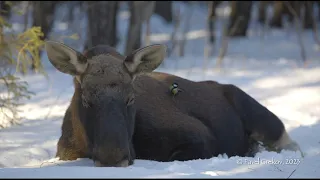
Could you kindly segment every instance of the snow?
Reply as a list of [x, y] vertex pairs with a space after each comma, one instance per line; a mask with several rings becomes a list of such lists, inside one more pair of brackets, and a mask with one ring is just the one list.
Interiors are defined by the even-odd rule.
[[[223, 63], [224, 67], [222, 71], [214, 69], [220, 41], [218, 41], [212, 58], [206, 59], [203, 56], [205, 20], [206, 9], [200, 6], [194, 6], [191, 28], [187, 38], [186, 54], [183, 58], [173, 55], [165, 60], [157, 70], [175, 74], [193, 80], [214, 80], [224, 83], [229, 83], [237, 85], [282, 119], [290, 135], [300, 146], [304, 154], [303, 158], [299, 152], [283, 151], [279, 153], [262, 151], [254, 157], [227, 157], [223, 155], [209, 159], [180, 162], [160, 162], [141, 160], [135, 160], [134, 165], [126, 168], [94, 167], [92, 161], [87, 159], [80, 159], [73, 161], [58, 161], [55, 157], [57, 140], [60, 136], [62, 119], [73, 92], [71, 77], [55, 70], [50, 64], [45, 53], [43, 59], [49, 76], [49, 80], [42, 76], [34, 74], [23, 77], [29, 83], [32, 91], [37, 92], [34, 97], [21, 107], [21, 115], [26, 117], [21, 125], [14, 126], [0, 130], [0, 178], [211, 178], [215, 177], [236, 178], [320, 178], [320, 66], [319, 53], [311, 31], [306, 31], [302, 34], [308, 60], [307, 67], [302, 67], [300, 50], [294, 28], [288, 28], [284, 30], [269, 29], [265, 31], [265, 37], [261, 37], [261, 28], [255, 23], [251, 23], [249, 36], [245, 38], [235, 38], [230, 40], [229, 48]], [[153, 16], [151, 21], [152, 43], [167, 43], [173, 26], [167, 24], [157, 16]], [[119, 17], [120, 23], [118, 29], [121, 35], [118, 37], [125, 38], [128, 16], [124, 7]], [[66, 26], [64, 22], [60, 21], [63, 8], [62, 6], [57, 13], [53, 35], [60, 33]], [[81, 23], [73, 23], [67, 30], [72, 33], [84, 31], [86, 21], [84, 16], [79, 16]], [[218, 12], [221, 19], [217, 23], [217, 28], [221, 30], [225, 14], [230, 11], [222, 5]], [[81, 33], [78, 41], [65, 41], [81, 51], [85, 33]], [[175, 2], [175, 7], [181, 7], [184, 13], [187, 8], [179, 2]], [[117, 49], [122, 52], [124, 46], [123, 38]], [[203, 63], [207, 60], [207, 66], [203, 70]], [[253, 19], [257, 16], [255, 9]], [[216, 35], [220, 37], [221, 31]]]

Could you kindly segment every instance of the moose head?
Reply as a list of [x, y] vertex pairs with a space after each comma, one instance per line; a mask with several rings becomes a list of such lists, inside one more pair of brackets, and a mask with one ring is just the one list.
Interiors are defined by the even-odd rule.
[[125, 167], [133, 164], [135, 156], [132, 140], [134, 131], [135, 115], [135, 95], [133, 85], [135, 77], [141, 73], [146, 73], [151, 72], [159, 66], [165, 57], [166, 51], [166, 46], [157, 44], [148, 46], [136, 50], [127, 56], [123, 56], [114, 49], [108, 46], [101, 45], [93, 47], [83, 54], [62, 43], [51, 41], [46, 41], [45, 46], [49, 60], [54, 67], [61, 72], [73, 76], [77, 84], [76, 91], [78, 102], [74, 102], [77, 109], [73, 123], [79, 123], [83, 128], [84, 132], [80, 132], [85, 134], [90, 154], [96, 166], [102, 166]]

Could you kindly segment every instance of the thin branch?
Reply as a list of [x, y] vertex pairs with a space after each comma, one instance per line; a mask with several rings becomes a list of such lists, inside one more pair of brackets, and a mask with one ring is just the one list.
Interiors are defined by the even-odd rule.
[[186, 11], [187, 17], [186, 15], [186, 20], [183, 33], [182, 38], [180, 41], [180, 45], [179, 48], [180, 46], [179, 57], [184, 56], [185, 44], [186, 46], [187, 33], [189, 32], [191, 21], [192, 16], [194, 7], [192, 2], [191, 6], [190, 4], [189, 6], [189, 10], [191, 11]]
[[306, 64], [306, 54], [302, 38], [302, 26], [300, 22], [301, 22], [301, 19], [300, 19], [298, 14], [297, 13], [294, 9], [289, 2], [285, 1], [284, 2], [287, 6], [289, 11], [293, 14], [296, 28], [297, 33], [298, 43], [300, 47], [300, 49], [302, 60], [304, 63], [305, 66]]
[[30, 8], [31, 4], [29, 1], [24, 2], [26, 3], [25, 11], [24, 18], [24, 30], [22, 31], [26, 31], [28, 27], [29, 19], [29, 12], [31, 11], [28, 11], [32, 8]]
[[177, 38], [176, 40], [177, 36], [176, 35], [178, 31], [180, 24], [181, 20], [180, 9], [178, 6], [178, 8], [173, 15], [173, 20], [174, 28], [172, 33], [171, 34], [171, 46], [172, 47], [168, 48], [168, 57], [170, 57], [172, 53], [175, 49], [177, 44]]
[[212, 52], [214, 43], [214, 25], [215, 21], [214, 17], [215, 9], [213, 8], [217, 8], [212, 4], [214, 3], [213, 1], [209, 1], [208, 4], [208, 12], [206, 22], [207, 27], [206, 42], [204, 49], [204, 55], [205, 59], [210, 58], [208, 57], [212, 56]]
[[[311, 16], [313, 24], [313, 28], [312, 30], [314, 39], [318, 46], [320, 47], [320, 38], [318, 36], [318, 28], [316, 19], [312, 14], [312, 18]], [[306, 3], [307, 7], [311, 8], [309, 9], [313, 8], [310, 3], [310, 2], [307, 1]]]
[[224, 57], [227, 52], [228, 46], [229, 35], [230, 36], [232, 36], [234, 34], [240, 23], [244, 18], [241, 16], [239, 17], [238, 17], [232, 28], [231, 27], [230, 33], [226, 33], [228, 32], [227, 29], [227, 24], [229, 23], [225, 23], [224, 29], [224, 33], [225, 32], [223, 37], [222, 38], [222, 47], [220, 49], [219, 54], [216, 65], [217, 65], [218, 68], [222, 68], [221, 67], [223, 60]]

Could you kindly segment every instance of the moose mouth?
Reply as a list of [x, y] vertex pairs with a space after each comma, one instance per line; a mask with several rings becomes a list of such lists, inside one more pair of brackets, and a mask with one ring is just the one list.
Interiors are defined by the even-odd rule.
[[126, 159], [124, 160], [123, 160], [118, 163], [115, 163], [117, 164], [111, 166], [106, 164], [101, 163], [99, 160], [95, 160], [94, 163], [95, 166], [98, 167], [128, 167], [129, 165], [129, 161], [130, 160]]
[[123, 158], [118, 158], [121, 160], [115, 161], [117, 159], [113, 158], [116, 156], [109, 156], [109, 158], [108, 159], [102, 158], [104, 159], [98, 158], [94, 155], [92, 157], [93, 163], [95, 167], [127, 167], [133, 164], [133, 161], [131, 157], [130, 150], [128, 155], [124, 155]]

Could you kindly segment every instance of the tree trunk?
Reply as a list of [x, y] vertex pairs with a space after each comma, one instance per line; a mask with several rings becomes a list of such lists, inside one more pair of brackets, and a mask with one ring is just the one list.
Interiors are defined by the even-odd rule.
[[81, 3], [80, 1], [69, 1], [71, 2], [67, 2], [68, 10], [68, 11], [67, 15], [66, 20], [68, 23], [72, 23], [74, 20], [74, 16], [73, 14], [76, 8], [80, 7], [81, 6], [80, 2]]
[[290, 11], [289, 12], [288, 5], [289, 3], [294, 10], [295, 10], [298, 15], [300, 15], [300, 8], [301, 6], [299, 1], [274, 1], [273, 4], [273, 15], [269, 24], [271, 28], [282, 28], [283, 26], [283, 19], [284, 15], [288, 15], [288, 18], [289, 22], [293, 23], [294, 16], [293, 15]]
[[154, 11], [154, 5], [155, 1], [129, 1], [130, 13], [130, 19], [128, 31], [127, 36], [126, 48], [125, 49], [125, 54], [128, 54], [137, 49], [141, 47], [141, 41], [142, 25], [146, 20], [150, 18]]
[[[231, 4], [231, 13], [229, 21], [228, 30], [228, 35], [231, 36], [245, 36], [247, 35], [247, 31], [251, 17], [252, 1], [232, 1]], [[238, 24], [234, 32], [231, 33], [231, 28], [232, 30], [236, 23], [237, 24]], [[239, 23], [236, 22], [239, 21]]]
[[281, 1], [274, 1], [273, 4], [273, 15], [270, 21], [270, 27], [275, 28], [281, 28], [283, 27], [282, 16], [284, 13], [284, 3]]
[[49, 33], [51, 30], [53, 23], [54, 19], [54, 15], [55, 9], [57, 3], [54, 1], [33, 1], [33, 26], [40, 26], [44, 35], [43, 39], [45, 39], [47, 38]]
[[304, 2], [303, 3], [305, 8], [304, 19], [304, 28], [307, 29], [312, 29], [313, 27], [313, 18], [314, 10], [313, 5], [315, 2], [310, 1], [306, 1]]
[[315, 2], [318, 8], [318, 20], [320, 20], [320, 1], [316, 1], [318, 2]]
[[205, 57], [209, 57], [212, 56], [213, 44], [214, 46], [215, 38], [215, 28], [214, 28], [216, 17], [216, 7], [222, 2], [220, 1], [209, 1], [208, 4], [208, 8], [207, 25], [207, 36], [206, 43], [207, 41], [204, 51], [204, 55]]
[[312, 29], [313, 27], [313, 12], [314, 14], [313, 4], [316, 2], [308, 1], [303, 2], [301, 1], [287, 1], [287, 4], [286, 2], [285, 6], [288, 12], [285, 12], [288, 14], [290, 22], [293, 22], [294, 14], [291, 13], [287, 6], [288, 6], [289, 3], [291, 7], [295, 12], [298, 16], [299, 19], [301, 19], [301, 8], [303, 7], [305, 8], [303, 16], [303, 27], [307, 29]]
[[259, 2], [258, 11], [258, 22], [262, 24], [265, 24], [266, 18], [267, 9], [269, 2], [267, 1], [261, 1]]
[[288, 15], [288, 19], [290, 23], [294, 23], [294, 19], [296, 17], [294, 17], [295, 15], [290, 11], [288, 6], [292, 6], [291, 7], [299, 17], [300, 19], [301, 17], [301, 6], [304, 4], [300, 2], [302, 1], [283, 1], [285, 2], [284, 5], [284, 10], [283, 15]]
[[157, 1], [156, 0], [155, 5], [154, 13], [157, 14], [163, 18], [167, 23], [171, 23], [173, 22], [172, 5], [172, 1]]
[[85, 46], [85, 49], [101, 44], [109, 45], [110, 46], [115, 47], [117, 44], [117, 22], [116, 22], [118, 7], [118, 1], [87, 1], [88, 8], [87, 11], [88, 18], [87, 35], [88, 33], [87, 38]]
[[214, 31], [214, 24], [216, 17], [216, 7], [222, 2], [220, 1], [209, 1], [208, 6], [209, 6], [207, 22], [209, 33], [209, 41], [212, 45], [213, 44], [215, 40]]
[[24, 18], [24, 27], [23, 31], [26, 31], [28, 29], [29, 19], [29, 12], [30, 8], [32, 5], [30, 1], [27, 1], [26, 4], [26, 8], [24, 16], [23, 14]]
[[[33, 25], [31, 26], [40, 26], [42, 31], [44, 35], [42, 38], [42, 40], [48, 39], [47, 38], [53, 25], [54, 19], [55, 7], [56, 9], [57, 2], [53, 1], [30, 1], [32, 2], [33, 10]], [[36, 67], [40, 66], [34, 62], [33, 61], [31, 68], [33, 70], [37, 69]]]
[[139, 21], [139, 17], [138, 13], [139, 11], [138, 7], [135, 6], [135, 2], [133, 1], [131, 1], [127, 3], [129, 3], [130, 13], [130, 18], [128, 31], [127, 35], [127, 39], [125, 53], [126, 55], [130, 54], [133, 50], [138, 49], [141, 45], [141, 36], [142, 22]]

